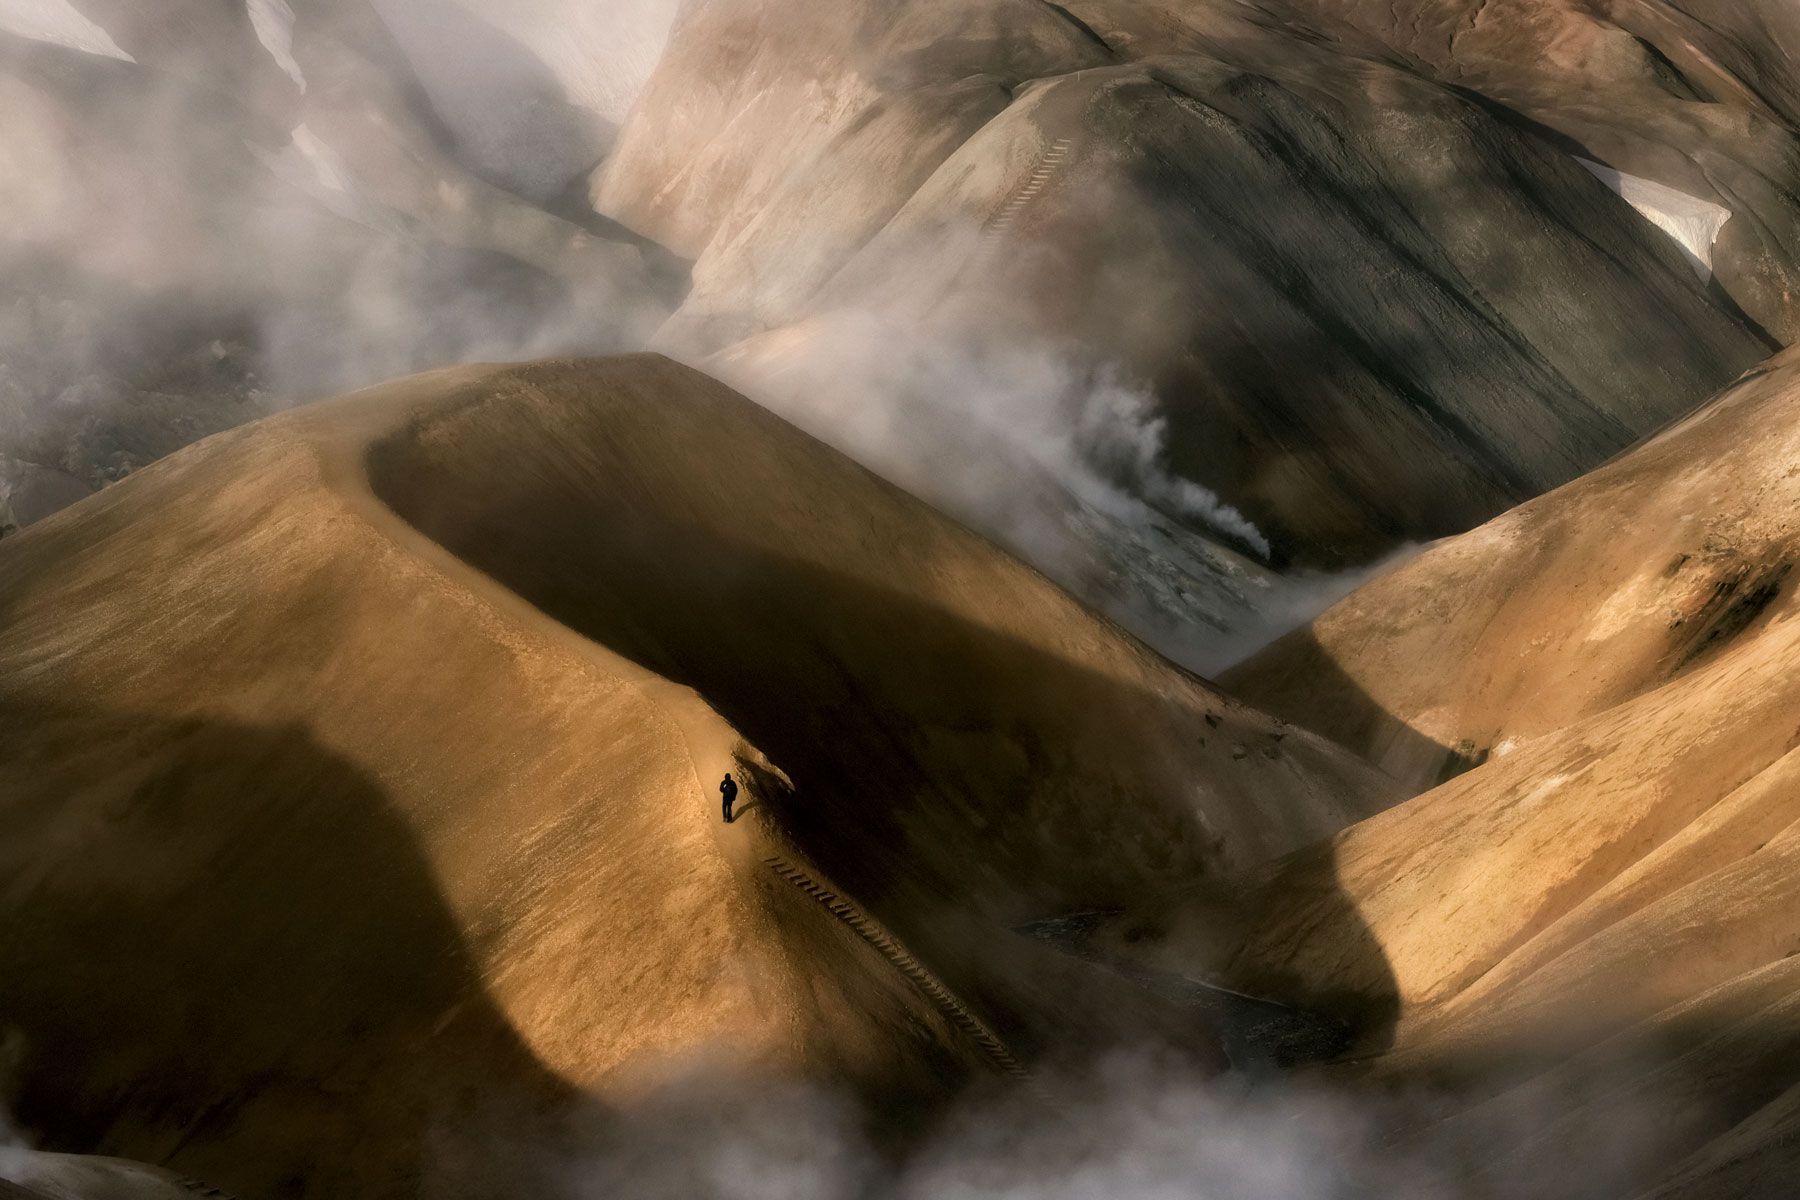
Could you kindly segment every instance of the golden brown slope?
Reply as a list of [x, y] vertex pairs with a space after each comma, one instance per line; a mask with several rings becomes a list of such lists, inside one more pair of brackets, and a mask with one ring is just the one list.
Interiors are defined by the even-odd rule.
[[1783, 615], [1792, 604], [1791, 568], [1800, 555], [1800, 526], [1794, 518], [1800, 456], [1800, 357], [1791, 351], [1752, 371], [1700, 412], [1585, 478], [1440, 545], [1378, 580], [1224, 676], [1225, 685], [1245, 700], [1315, 729], [1369, 758], [1418, 789], [1457, 767], [1456, 756], [1480, 758], [1594, 715], [1682, 676]]
[[1657, 1196], [1764, 1195], [1772, 1157], [1800, 1128], [1791, 1093], [1800, 1077], [1800, 719], [1800, 629], [1791, 583], [1800, 474], [1800, 360], [1790, 351], [1689, 419], [1601, 471], [1424, 555], [1326, 614], [1308, 638], [1289, 639], [1236, 673], [1245, 690], [1423, 779], [1437, 763], [1402, 751], [1461, 738], [1510, 747], [1481, 766], [1276, 867], [1247, 905], [1253, 927], [1236, 969], [1252, 986], [1347, 993], [1398, 1022], [1377, 1032], [1395, 1046], [1377, 1071], [1391, 1075], [1419, 1068], [1509, 1081], [1563, 1055], [1578, 1055], [1528, 1084], [1543, 1114], [1525, 1145], [1505, 1145], [1495, 1168], [1591, 1137], [1600, 1122], [1638, 1108], [1660, 1115], [1621, 1195], [1660, 1186]]
[[[706, 378], [655, 357], [425, 375], [208, 440], [5, 543], [0, 564], [0, 1016], [32, 1039], [21, 1112], [62, 1146], [130, 1155], [261, 1197], [413, 1194], [431, 1140], [500, 1117], [546, 1137], [583, 1088], [617, 1095], [663, 1056], [702, 1053], [755, 1068], [840, 1074], [915, 1095], [1002, 1063], [983, 1032], [1039, 1042], [1096, 1007], [1136, 1003], [1093, 979], [1028, 1000], [1062, 975], [978, 919], [1119, 896], [1170, 877], [1255, 863], [1391, 801], [1385, 781], [1333, 747], [1244, 710], [1158, 660], [990, 546]], [[749, 770], [761, 808], [739, 825], [719, 825], [714, 784], [733, 765]], [[766, 868], [773, 853], [820, 879], [810, 893]], [[449, 1193], [484, 1194], [482, 1172], [464, 1163]], [[928, 979], [894, 967], [908, 955], [875, 920], [899, 931]], [[815, 892], [852, 900], [848, 916]]]

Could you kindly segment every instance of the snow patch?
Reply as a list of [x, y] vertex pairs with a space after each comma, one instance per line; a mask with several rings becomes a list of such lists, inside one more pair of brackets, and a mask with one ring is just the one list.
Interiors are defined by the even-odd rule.
[[70, 49], [131, 62], [136, 60], [117, 45], [106, 31], [70, 5], [67, 0], [0, 0], [0, 30], [28, 39], [59, 45]]
[[348, 194], [352, 191], [347, 172], [333, 150], [303, 122], [293, 130], [291, 145], [311, 172], [316, 183], [329, 191]]
[[1670, 236], [1681, 247], [1702, 280], [1710, 280], [1712, 274], [1711, 249], [1718, 235], [1732, 214], [1726, 207], [1644, 178], [1630, 175], [1589, 160], [1577, 158], [1578, 162], [1653, 224]]
[[303, 92], [306, 88], [306, 81], [299, 65], [293, 56], [293, 34], [295, 15], [287, 0], [247, 0], [247, 12], [253, 28], [259, 40], [277, 64]]

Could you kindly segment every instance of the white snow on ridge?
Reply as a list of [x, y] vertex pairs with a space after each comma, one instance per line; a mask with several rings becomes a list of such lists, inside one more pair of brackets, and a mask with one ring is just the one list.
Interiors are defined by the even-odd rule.
[[306, 81], [292, 53], [295, 15], [287, 0], [247, 0], [247, 13], [258, 39], [280, 68], [304, 91], [306, 87]]
[[0, 30], [29, 39], [58, 45], [71, 49], [130, 62], [135, 60], [117, 45], [106, 31], [75, 9], [65, 0], [0, 0]]
[[330, 191], [348, 194], [353, 190], [347, 173], [332, 149], [303, 122], [293, 130], [291, 146], [310, 170], [314, 182]]
[[1712, 274], [1711, 249], [1720, 231], [1732, 215], [1730, 209], [1651, 180], [1627, 174], [1589, 160], [1576, 158], [1580, 164], [1599, 179], [1648, 220], [1669, 235], [1684, 251], [1702, 280], [1709, 280]]

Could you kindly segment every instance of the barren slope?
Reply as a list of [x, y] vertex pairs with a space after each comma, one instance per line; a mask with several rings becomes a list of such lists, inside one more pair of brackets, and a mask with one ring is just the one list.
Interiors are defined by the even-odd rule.
[[[656, 358], [430, 374], [214, 437], [5, 542], [0, 559], [0, 1018], [28, 1036], [20, 1116], [58, 1147], [129, 1155], [256, 1197], [412, 1195], [422, 1170], [448, 1171], [447, 1194], [515, 1194], [523, 1168], [479, 1142], [482, 1128], [504, 1125], [507, 1146], [541, 1149], [586, 1089], [625, 1095], [666, 1057], [853, 1079], [897, 1099], [940, 1093], [971, 1073], [1005, 1072], [1068, 1029], [1157, 1020], [1156, 1004], [1008, 935], [992, 921], [1129, 898], [1170, 879], [1248, 866], [1391, 802], [1386, 782], [1342, 752], [1232, 704], [1084, 612], [1030, 570], [711, 381]], [[743, 774], [754, 807], [734, 826], [719, 824], [715, 783], [727, 768]]]
[[[1277, 866], [1245, 904], [1251, 931], [1236, 971], [1249, 987], [1337, 997], [1371, 1015], [1370, 1046], [1395, 1045], [1373, 1070], [1389, 1077], [1420, 1071], [1517, 1087], [1457, 1121], [1477, 1124], [1510, 1103], [1536, 1107], [1529, 1142], [1497, 1138], [1493, 1168], [1583, 1144], [1606, 1125], [1654, 1111], [1657, 1132], [1633, 1149], [1634, 1171], [1609, 1194], [1779, 1196], [1783, 1147], [1800, 1129], [1790, 1093], [1800, 1077], [1800, 806], [1796, 806], [1800, 638], [1792, 580], [1800, 483], [1800, 360], [1787, 353], [1687, 420], [1604, 469], [1420, 557], [1233, 674], [1236, 685], [1424, 782], [1444, 761], [1443, 745], [1459, 740], [1497, 748], [1484, 764]], [[1559, 1183], [1571, 1195], [1594, 1180]]]
[[1340, 38], [1343, 25], [1376, 39], [1446, 82], [1473, 90], [1558, 135], [1573, 152], [1728, 208], [1733, 215], [1710, 254], [1719, 282], [1756, 321], [1785, 343], [1800, 335], [1800, 89], [1800, 16], [1787, 0], [1403, 0], [1359, 0], [1346, 4], [1287, 0], [1288, 9]]
[[[1043, 564], [1092, 604], [1128, 613], [1136, 629], [1181, 653], [1170, 624], [1250, 638], [1259, 591], [1200, 548], [1165, 555], [1132, 539], [1153, 523], [1279, 570], [1362, 567], [1403, 545], [1455, 533], [1578, 475], [1685, 412], [1773, 347], [1694, 262], [1732, 202], [1709, 189], [1681, 198], [1695, 245], [1678, 245], [1578, 160], [1601, 157], [1334, 17], [1233, 3], [1099, 0], [1064, 7], [1023, 0], [848, 2], [821, 16], [805, 3], [708, 0], [684, 8], [665, 56], [595, 181], [599, 211], [695, 257], [694, 287], [657, 343], [697, 359], [893, 478], [942, 475], [929, 497]], [[1006, 500], [1042, 493], [1044, 445], [1076, 461], [1052, 469], [1096, 476], [1151, 511], [1112, 527], [1084, 525], [1079, 480], [1024, 534], [1007, 520]], [[938, 448], [964, 438], [991, 443], [977, 472]], [[1691, 193], [1688, 180], [1633, 161], [1624, 165]], [[1220, 661], [1209, 645], [1187, 661]]]
[[1790, 351], [1755, 369], [1694, 416], [1589, 476], [1452, 540], [1372, 583], [1225, 676], [1233, 693], [1325, 734], [1385, 767], [1416, 789], [1435, 783], [1445, 771], [1567, 726], [1688, 675], [1733, 649], [1746, 632], [1766, 629], [1788, 609], [1800, 533], [1793, 514], [1800, 487], [1792, 468], [1800, 458], [1800, 358]]

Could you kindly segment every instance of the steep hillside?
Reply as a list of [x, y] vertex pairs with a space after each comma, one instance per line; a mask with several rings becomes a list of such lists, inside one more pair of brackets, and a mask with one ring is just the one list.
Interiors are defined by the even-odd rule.
[[1589, 476], [1429, 551], [1360, 591], [1225, 676], [1233, 693], [1329, 736], [1420, 789], [1456, 770], [1650, 693], [1736, 652], [1745, 635], [1777, 625], [1791, 598], [1800, 533], [1792, 512], [1800, 491], [1792, 466], [1800, 457], [1800, 358], [1790, 351], [1755, 369], [1692, 417]]
[[1654, 1134], [1632, 1132], [1627, 1178], [1559, 1181], [1547, 1195], [1779, 1196], [1784, 1149], [1800, 1130], [1791, 1092], [1800, 1078], [1800, 959], [1800, 810], [1794, 803], [1800, 641], [1793, 587], [1800, 364], [1790, 352], [1758, 370], [1689, 419], [1595, 474], [1422, 555], [1233, 674], [1236, 686], [1373, 756], [1422, 786], [1458, 742], [1494, 748], [1484, 764], [1275, 867], [1243, 903], [1250, 931], [1233, 971], [1248, 988], [1332, 1001], [1364, 1014], [1367, 1047], [1390, 1050], [1367, 1067], [1380, 1077], [1457, 1079], [1494, 1099], [1452, 1121], [1451, 1129], [1500, 1123], [1487, 1154], [1496, 1173], [1537, 1155], [1559, 1155], [1654, 1112]]
[[[1200, 628], [1196, 653], [1160, 636], [1158, 644], [1208, 669], [1256, 630], [1255, 610], [1273, 605], [1198, 549], [1168, 557], [1131, 543], [1155, 523], [1278, 571], [1363, 568], [1404, 545], [1456, 533], [1578, 475], [1683, 413], [1772, 349], [1772, 340], [1708, 274], [1714, 233], [1738, 236], [1752, 218], [1713, 191], [1631, 159], [1612, 172], [1605, 155], [1521, 118], [1490, 97], [1332, 17], [1222, 3], [851, 2], [820, 21], [806, 5], [710, 0], [685, 9], [663, 59], [594, 183], [599, 211], [694, 258], [693, 289], [658, 338], [895, 478], [935, 473], [943, 441], [988, 438], [985, 471], [943, 465], [931, 498], [1045, 565], [1096, 606], [1111, 604], [1147, 634], [1181, 620]], [[1035, 488], [1047, 463], [1068, 485], [1029, 534], [1009, 523], [1008, 502]], [[1081, 522], [1094, 480], [1143, 508], [1111, 532]], [[1079, 564], [1109, 557], [1127, 564], [1119, 582]], [[1770, 182], [1763, 228], [1785, 220]], [[1761, 169], [1784, 180], [1780, 156]]]
[[1352, 27], [1454, 86], [1469, 88], [1555, 134], [1574, 152], [1726, 208], [1733, 215], [1708, 257], [1721, 286], [1765, 329], [1785, 343], [1800, 335], [1800, 81], [1800, 17], [1786, 0], [1449, 0], [1360, 1], [1348, 4], [1290, 0], [1288, 8], [1326, 31]]
[[1575, 475], [1687, 409], [1762, 352], [1711, 303], [1676, 256], [1574, 162], [1518, 135], [1470, 103], [1382, 65], [1337, 61], [1284, 47], [1288, 62], [1249, 69], [1230, 58], [1185, 57], [1091, 71], [1037, 85], [962, 147], [819, 298], [823, 311], [873, 309], [925, 326], [948, 304], [965, 327], [994, 331], [993, 313], [1034, 328], [1055, 345], [1078, 345], [1150, 387], [1167, 428], [1163, 456], [1170, 473], [1205, 486], [1253, 525], [1276, 559], [1337, 566], [1371, 559], [1399, 540], [1455, 533]]
[[1415, 543], [1458, 532], [1575, 476], [1687, 410], [1787, 337], [1797, 165], [1782, 67], [1792, 33], [1777, 11], [1581, 11], [1544, 0], [1432, 9], [1130, 0], [848, 3], [622, 0], [601, 10], [563, 0], [322, 0], [300, 5], [77, 2], [91, 27], [66, 47], [1, 35], [0, 215], [8, 218], [0, 312], [0, 456], [101, 487], [174, 447], [272, 408], [440, 363], [659, 346], [728, 379], [855, 457], [999, 540], [1191, 668], [1212, 672], [1348, 586], [1318, 576], [1360, 572]]
[[[574, 1111], [628, 1095], [670, 1059], [853, 1081], [884, 1096], [891, 1112], [990, 1072], [1007, 1074], [1070, 1035], [1091, 1043], [1119, 1022], [1193, 1040], [1194, 1019], [995, 924], [1132, 899], [1175, 880], [1246, 868], [1393, 802], [1389, 784], [1340, 750], [1248, 711], [1167, 665], [980, 540], [708, 379], [653, 357], [428, 374], [211, 438], [0, 544], [0, 1011], [28, 1040], [18, 1115], [53, 1147], [132, 1156], [256, 1197], [413, 1195], [423, 1171], [449, 1171], [444, 1195], [516, 1194], [525, 1164], [483, 1151], [446, 1168], [443, 1155], [492, 1126], [515, 1148], [551, 1145]], [[720, 823], [716, 783], [730, 769], [746, 781], [742, 820]]]

